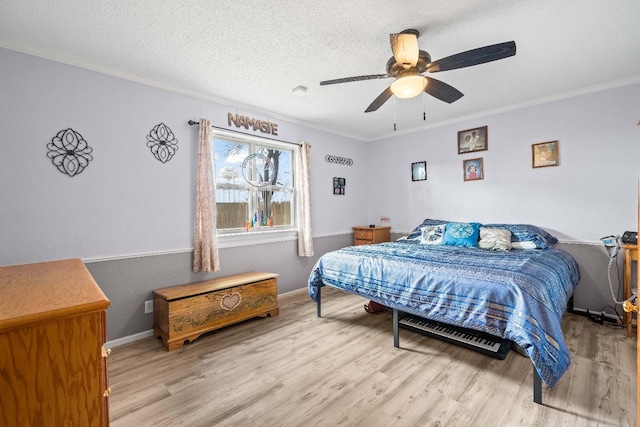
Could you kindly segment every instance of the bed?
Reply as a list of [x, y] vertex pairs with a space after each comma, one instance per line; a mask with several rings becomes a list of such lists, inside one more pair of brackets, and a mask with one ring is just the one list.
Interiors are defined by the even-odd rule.
[[528, 224], [493, 224], [465, 223], [426, 219], [403, 241], [348, 247], [325, 254], [318, 260], [309, 277], [308, 286], [309, 295], [317, 304], [318, 316], [321, 316], [321, 287], [331, 286], [383, 304], [393, 310], [394, 346], [399, 347], [398, 317], [405, 313], [456, 326], [479, 331], [510, 340], [532, 361], [534, 376], [534, 402], [542, 403], [541, 381], [552, 388], [568, 368], [571, 359], [561, 330], [561, 320], [580, 277], [577, 263], [568, 253], [553, 247], [558, 239], [538, 227]]

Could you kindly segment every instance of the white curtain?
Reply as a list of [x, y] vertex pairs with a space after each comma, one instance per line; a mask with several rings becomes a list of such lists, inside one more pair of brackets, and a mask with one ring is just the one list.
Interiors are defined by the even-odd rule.
[[194, 242], [194, 255], [193, 272], [211, 272], [220, 270], [217, 242], [216, 228], [217, 216], [215, 193], [215, 178], [213, 172], [211, 142], [211, 124], [209, 120], [200, 119], [199, 128], [199, 144], [197, 170], [196, 207]]
[[298, 256], [310, 257], [314, 255], [311, 225], [310, 181], [310, 144], [302, 140], [301, 146], [297, 151], [296, 171], [297, 207], [296, 211], [298, 231]]

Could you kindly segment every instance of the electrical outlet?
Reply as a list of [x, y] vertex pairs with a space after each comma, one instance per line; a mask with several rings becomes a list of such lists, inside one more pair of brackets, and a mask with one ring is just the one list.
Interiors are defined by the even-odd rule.
[[148, 314], [153, 312], [153, 300], [147, 300], [144, 305], [145, 313], [146, 314]]

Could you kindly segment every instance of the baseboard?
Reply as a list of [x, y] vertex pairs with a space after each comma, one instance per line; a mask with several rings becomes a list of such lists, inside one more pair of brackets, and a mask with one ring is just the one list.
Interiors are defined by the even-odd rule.
[[[106, 348], [112, 348], [142, 339], [153, 336], [154, 332], [152, 328], [149, 330], [145, 331], [135, 334], [110, 341], [107, 341], [104, 346]], [[579, 308], [574, 308], [573, 313], [586, 316], [588, 313], [600, 315], [600, 312], [597, 312], [585, 309]], [[612, 315], [604, 312], [604, 317], [606, 317], [611, 323], [615, 323], [619, 321], [618, 317]], [[282, 294], [281, 296], [286, 294]]]
[[127, 336], [117, 339], [111, 341], [107, 341], [103, 347], [108, 348], [116, 347], [122, 345], [142, 339], [153, 336], [154, 332], [152, 328], [151, 330], [144, 331], [133, 335]]

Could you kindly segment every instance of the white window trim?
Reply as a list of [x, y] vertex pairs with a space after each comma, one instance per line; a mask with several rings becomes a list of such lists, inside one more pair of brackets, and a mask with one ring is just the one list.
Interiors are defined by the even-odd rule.
[[256, 231], [232, 233], [218, 234], [217, 239], [219, 248], [226, 248], [246, 246], [297, 240], [298, 236], [298, 232], [297, 229], [287, 229], [285, 230], [274, 230]]
[[[275, 228], [260, 226], [248, 231], [241, 229], [217, 229], [217, 240], [219, 248], [226, 248], [247, 246], [288, 241], [297, 240], [298, 236], [298, 227], [296, 221], [296, 199], [294, 196], [294, 202], [292, 208], [292, 226], [285, 228]], [[292, 151], [292, 175], [295, 170], [295, 158], [300, 147], [294, 143], [290, 149], [286, 143], [244, 134], [239, 135], [233, 132], [227, 132], [220, 130], [215, 130], [212, 139], [212, 144], [216, 134], [224, 137], [226, 136], [235, 139], [241, 139], [255, 143], [265, 145], [281, 145]], [[292, 191], [295, 196], [296, 190], [296, 178], [294, 174]], [[212, 153], [216, 147], [212, 147]]]

